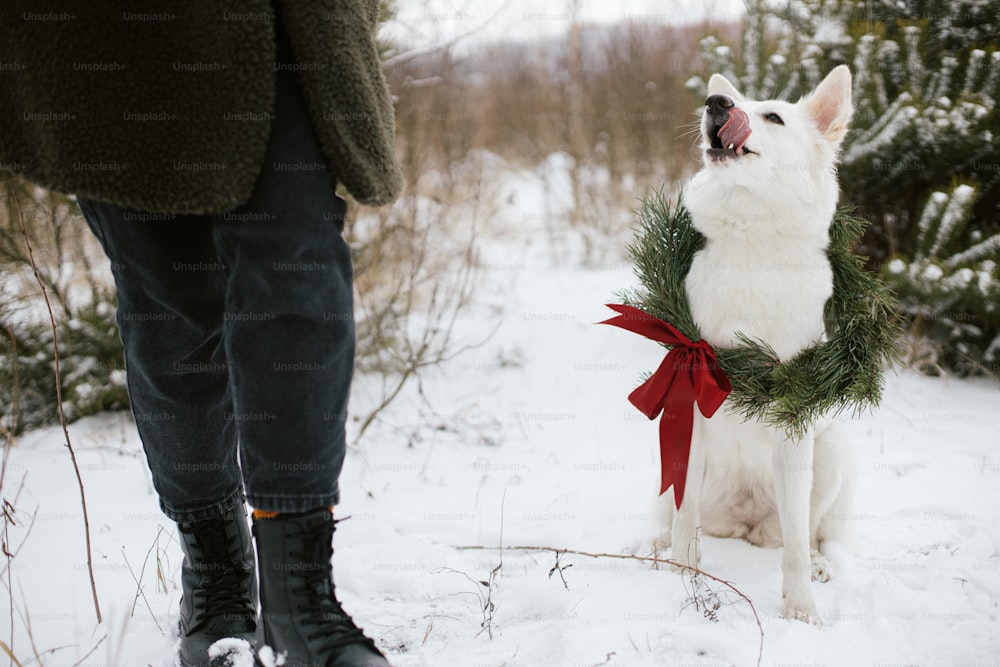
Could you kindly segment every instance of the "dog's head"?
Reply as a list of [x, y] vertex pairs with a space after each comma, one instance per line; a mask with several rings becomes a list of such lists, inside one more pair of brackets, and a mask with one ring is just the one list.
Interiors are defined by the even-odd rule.
[[847, 66], [838, 66], [814, 90], [796, 103], [777, 100], [761, 101], [748, 100], [722, 75], [711, 76], [701, 124], [704, 167], [686, 190], [685, 201], [695, 214], [698, 208], [715, 217], [729, 217], [717, 207], [728, 207], [732, 213], [755, 219], [787, 219], [796, 212], [813, 211], [829, 220], [837, 201], [836, 158], [853, 111], [851, 100], [851, 76]]

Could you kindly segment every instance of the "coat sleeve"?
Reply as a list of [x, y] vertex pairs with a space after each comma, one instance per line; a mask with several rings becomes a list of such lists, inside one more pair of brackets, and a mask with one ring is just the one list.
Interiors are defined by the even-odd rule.
[[298, 66], [299, 77], [319, 139], [340, 180], [358, 201], [371, 205], [383, 205], [392, 202], [402, 190], [402, 175], [395, 153], [395, 130], [394, 111], [387, 83], [383, 74], [375, 40], [379, 0], [286, 0], [276, 4], [287, 32], [287, 36]]

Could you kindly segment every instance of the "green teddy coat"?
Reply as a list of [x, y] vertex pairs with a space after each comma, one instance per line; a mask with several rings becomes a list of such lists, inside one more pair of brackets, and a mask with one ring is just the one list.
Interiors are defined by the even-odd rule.
[[0, 5], [0, 169], [13, 171], [48, 188], [139, 209], [175, 213], [207, 213], [228, 211], [247, 201], [261, 167], [269, 131], [275, 83], [275, 12], [279, 12], [297, 63], [296, 68], [321, 143], [339, 179], [358, 201], [374, 205], [389, 203], [400, 193], [402, 178], [394, 153], [394, 112], [374, 42], [379, 0], [283, 0], [180, 0], [171, 3], [58, 1], [39, 4], [26, 0], [4, 0]]

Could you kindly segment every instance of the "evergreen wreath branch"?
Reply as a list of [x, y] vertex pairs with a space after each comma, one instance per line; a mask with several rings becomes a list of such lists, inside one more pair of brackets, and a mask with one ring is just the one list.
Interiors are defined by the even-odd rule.
[[[884, 368], [899, 357], [901, 330], [896, 301], [887, 285], [863, 267], [864, 259], [851, 251], [868, 222], [852, 215], [852, 209], [838, 209], [830, 228], [830, 242], [827, 251], [833, 273], [833, 295], [825, 307], [827, 340], [804, 350], [790, 360], [782, 361], [766, 343], [737, 333], [740, 347], [715, 350], [720, 365], [733, 386], [728, 399], [730, 409], [749, 420], [756, 420], [784, 430], [789, 438], [800, 439], [817, 418], [849, 410], [855, 414], [880, 404], [884, 382]], [[679, 202], [673, 206], [660, 190], [646, 198], [638, 212], [639, 224], [629, 250], [641, 288], [618, 293], [623, 302], [670, 323], [694, 342], [702, 339], [688, 305], [684, 282], [696, 252], [704, 246], [704, 236], [693, 227], [689, 211]]]

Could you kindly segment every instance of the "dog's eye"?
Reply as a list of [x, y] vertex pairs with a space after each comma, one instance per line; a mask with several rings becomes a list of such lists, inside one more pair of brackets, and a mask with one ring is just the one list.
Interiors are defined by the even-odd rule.
[[765, 120], [778, 125], [784, 125], [782, 118], [778, 114], [771, 112], [764, 115]]

